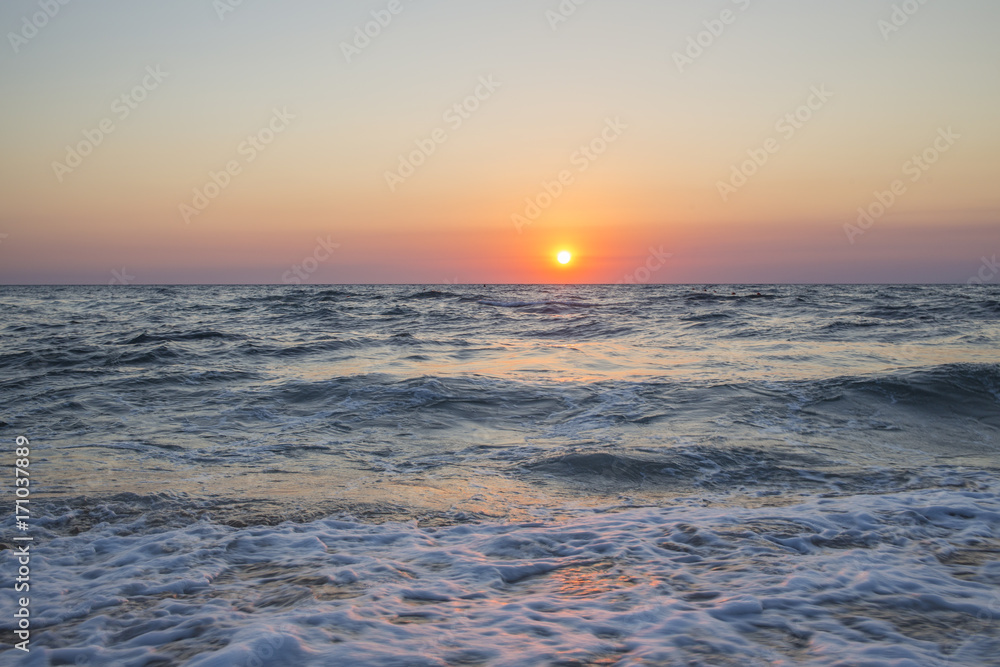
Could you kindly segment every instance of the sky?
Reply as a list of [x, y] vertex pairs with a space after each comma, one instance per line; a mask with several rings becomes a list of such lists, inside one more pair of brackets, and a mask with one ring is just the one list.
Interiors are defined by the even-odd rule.
[[[999, 282], [994, 257], [1000, 249], [1000, 39], [1000, 4], [993, 0], [614, 0], [171, 0], [5, 0], [0, 10], [0, 275], [1, 284], [348, 283], [751, 283], [966, 282], [977, 274]], [[564, 249], [574, 256], [565, 266], [554, 259]]]

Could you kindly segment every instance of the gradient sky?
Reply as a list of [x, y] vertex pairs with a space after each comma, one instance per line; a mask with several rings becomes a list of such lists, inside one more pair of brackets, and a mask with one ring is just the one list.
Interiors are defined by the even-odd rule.
[[[5, 1], [0, 7], [0, 98], [0, 283], [283, 283], [298, 275], [310, 283], [652, 282], [965, 282], [1000, 250], [1000, 41], [1000, 2], [988, 0], [719, 0], [692, 2], [588, 0], [552, 28], [561, 0], [398, 0], [399, 14], [349, 63], [341, 47], [391, 1], [247, 0], [223, 13], [230, 0]], [[438, 127], [448, 138], [393, 192], [385, 176]], [[187, 222], [179, 209], [232, 161], [240, 171], [206, 208]], [[566, 169], [573, 180], [531, 224], [518, 229], [512, 218]], [[899, 179], [906, 190], [862, 235], [845, 228]], [[724, 201], [718, 183], [773, 138], [767, 161]], [[444, 114], [475, 91], [482, 76], [501, 85], [456, 127]], [[115, 127], [71, 172], [58, 174], [55, 166], [104, 122]], [[275, 108], [295, 116], [252, 161], [245, 141], [272, 123]], [[958, 135], [916, 181], [908, 159], [929, 149], [947, 128]], [[777, 121], [806, 103], [814, 88], [832, 92], [791, 135]], [[581, 159], [580, 147], [600, 137], [610, 118], [626, 126], [600, 157]], [[681, 69], [675, 59], [705, 27], [703, 52]], [[131, 109], [116, 101], [145, 80], [153, 88]], [[890, 34], [894, 6], [918, 9]], [[558, 268], [553, 256], [565, 247], [576, 255], [569, 268]], [[167, 75], [158, 84], [145, 73], [158, 67]], [[730, 24], [711, 24], [726, 10]], [[51, 18], [34, 16], [50, 3]]]

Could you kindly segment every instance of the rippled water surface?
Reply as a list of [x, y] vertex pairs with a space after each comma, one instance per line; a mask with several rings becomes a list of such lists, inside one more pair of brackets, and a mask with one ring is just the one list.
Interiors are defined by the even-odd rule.
[[0, 287], [0, 436], [31, 438], [33, 486], [46, 573], [35, 664], [255, 664], [310, 664], [439, 665], [996, 664], [1000, 602], [998, 470], [1000, 436], [1000, 288], [851, 286], [435, 286], [249, 287]]

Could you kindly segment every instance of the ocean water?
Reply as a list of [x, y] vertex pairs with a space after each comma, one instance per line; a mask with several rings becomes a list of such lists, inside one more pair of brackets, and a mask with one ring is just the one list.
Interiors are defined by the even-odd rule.
[[[1000, 665], [1000, 286], [448, 286], [182, 287], [0, 287], [0, 435], [12, 467], [17, 435], [31, 442], [31, 652], [13, 649], [16, 555], [0, 549], [0, 665], [166, 666], [355, 665], [399, 666], [882, 665]], [[13, 547], [13, 475], [7, 475], [2, 542]]]

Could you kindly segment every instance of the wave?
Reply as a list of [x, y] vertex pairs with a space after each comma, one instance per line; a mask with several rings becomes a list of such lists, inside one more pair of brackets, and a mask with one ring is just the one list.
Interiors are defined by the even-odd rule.
[[903, 371], [897, 373], [870, 377], [848, 377], [819, 381], [814, 384], [818, 393], [833, 389], [849, 394], [855, 393], [870, 398], [936, 415], [944, 413], [985, 417], [995, 417], [994, 421], [1000, 426], [1000, 364], [950, 364], [936, 367]]
[[599, 304], [575, 301], [552, 300], [532, 301], [520, 301], [518, 300], [510, 301], [488, 300], [484, 299], [477, 302], [483, 305], [505, 308], [517, 308], [517, 309], [542, 307], [565, 308], [573, 309], [578, 308], [584, 309], [597, 308]]
[[806, 455], [769, 452], [761, 449], [739, 448], [687, 447], [640, 455], [587, 451], [580, 451], [549, 456], [521, 464], [521, 468], [536, 473], [543, 473], [576, 480], [592, 487], [595, 476], [606, 482], [627, 486], [640, 484], [668, 486], [674, 488], [693, 487], [731, 489], [742, 484], [801, 482], [811, 469], [820, 466], [822, 458]]
[[113, 366], [126, 365], [147, 365], [154, 366], [165, 363], [185, 360], [189, 358], [164, 343], [151, 349], [146, 350], [122, 352], [115, 354], [109, 359], [108, 364]]
[[243, 340], [247, 337], [243, 334], [229, 333], [211, 330], [196, 330], [194, 331], [180, 331], [158, 332], [151, 333], [143, 332], [127, 340], [124, 344], [129, 345], [151, 344], [169, 342], [184, 342], [212, 340], [221, 340], [228, 341]]
[[720, 301], [727, 302], [750, 300], [766, 299], [766, 300], [779, 298], [779, 295], [760, 292], [749, 292], [743, 291], [739, 292], [723, 290], [717, 292], [713, 291], [705, 292], [692, 292], [685, 295], [684, 300], [691, 302], [716, 302]]
[[[996, 587], [992, 585], [1000, 508], [995, 484], [978, 492], [952, 489], [838, 498], [808, 498], [783, 506], [736, 508], [709, 504], [698, 498], [679, 499], [667, 506], [617, 506], [561, 510], [556, 518], [529, 517], [521, 521], [483, 520], [456, 512], [447, 523], [393, 522], [373, 526], [342, 515], [318, 517], [289, 512], [298, 522], [258, 520], [221, 522], [211, 519], [213, 507], [197, 498], [137, 496], [71, 506], [32, 521], [60, 560], [32, 585], [32, 656], [38, 664], [131, 663], [155, 647], [158, 662], [210, 665], [374, 665], [627, 664], [742, 665], [788, 663], [826, 666], [872, 664], [995, 664]], [[145, 509], [176, 508], [186, 520], [158, 524]], [[0, 565], [17, 567], [14, 549], [2, 549]]]
[[824, 331], [830, 331], [834, 332], [843, 330], [860, 329], [875, 327], [891, 326], [893, 324], [883, 320], [877, 319], [872, 319], [856, 318], [851, 320], [839, 319], [824, 325], [820, 328]]
[[433, 290], [426, 290], [403, 297], [404, 299], [413, 300], [435, 299], [454, 298], [461, 296], [453, 292]]
[[631, 333], [635, 330], [630, 327], [624, 326], [614, 326], [608, 322], [585, 319], [585, 320], [571, 324], [550, 329], [534, 331], [526, 335], [527, 337], [546, 339], [589, 340], [600, 338], [613, 338]]
[[371, 342], [363, 339], [342, 340], [338, 339], [331, 339], [298, 343], [282, 346], [248, 342], [236, 349], [238, 354], [252, 357], [257, 356], [282, 358], [301, 357], [332, 352], [339, 352], [347, 350], [356, 350], [364, 347]]
[[337, 289], [324, 289], [310, 296], [319, 301], [331, 301], [340, 302], [344, 300], [356, 297], [361, 295], [356, 293]]
[[733, 319], [734, 316], [730, 313], [724, 312], [714, 312], [695, 315], [690, 315], [679, 318], [681, 322], [704, 323], [709, 323], [721, 320], [728, 320]]

